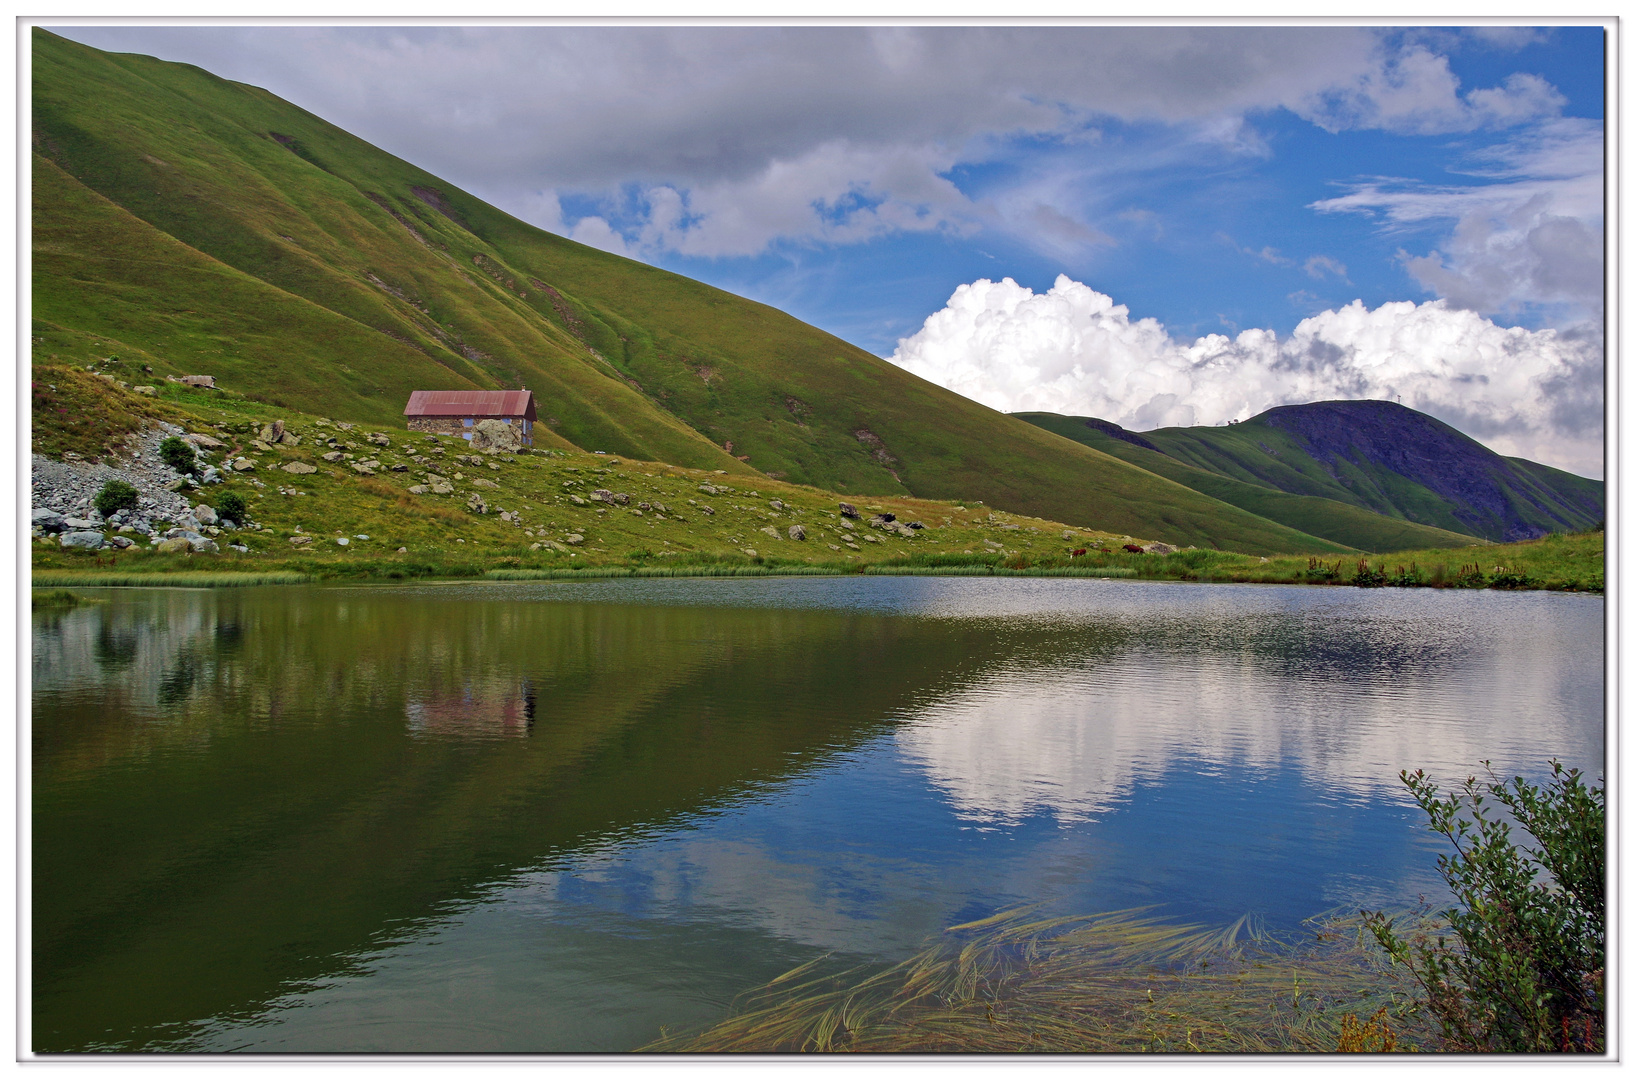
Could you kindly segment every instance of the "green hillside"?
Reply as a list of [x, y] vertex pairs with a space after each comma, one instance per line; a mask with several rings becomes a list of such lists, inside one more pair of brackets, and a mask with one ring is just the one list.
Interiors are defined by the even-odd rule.
[[411, 388], [529, 387], [545, 425], [580, 448], [784, 480], [847, 493], [976, 499], [1013, 511], [1182, 544], [1264, 553], [1337, 549], [1331, 544], [961, 398], [772, 308], [536, 229], [260, 89], [224, 81], [194, 67], [99, 51], [33, 31], [34, 216], [33, 347], [35, 362], [83, 363], [115, 353], [159, 376], [201, 373], [244, 395], [308, 412], [375, 423], [396, 423]]
[[1120, 458], [1152, 472], [1273, 521], [1367, 552], [1389, 552], [1423, 548], [1454, 548], [1474, 545], [1474, 536], [1418, 524], [1366, 510], [1353, 504], [1314, 495], [1294, 495], [1198, 468], [1090, 425], [1087, 418], [1047, 413], [1019, 413], [1021, 419]]
[[[1189, 475], [1176, 467], [1182, 465], [1270, 491], [1333, 500], [1391, 518], [1500, 542], [1601, 527], [1605, 516], [1603, 483], [1522, 459], [1504, 457], [1433, 417], [1388, 401], [1331, 401], [1275, 408], [1234, 426], [1159, 429], [1138, 434], [1102, 420], [1072, 418], [1072, 425], [1103, 435], [1086, 441], [1110, 452], [1114, 443], [1128, 446], [1119, 455], [1178, 479]], [[1180, 481], [1246, 507], [1278, 508], [1197, 477]], [[1289, 523], [1315, 520], [1283, 509], [1269, 515]], [[1054, 419], [1051, 428], [1067, 433], [1071, 429]], [[1133, 448], [1154, 452], [1154, 457], [1135, 454]]]

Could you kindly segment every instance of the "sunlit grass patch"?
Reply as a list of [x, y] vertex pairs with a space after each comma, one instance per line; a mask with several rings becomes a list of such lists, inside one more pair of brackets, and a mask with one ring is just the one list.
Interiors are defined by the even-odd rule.
[[1108, 1052], [1135, 1053], [1334, 1052], [1353, 1049], [1418, 1049], [1435, 1045], [1400, 978], [1350, 924], [1341, 919], [1313, 921], [1307, 940], [1272, 937], [1246, 917], [1224, 930], [1169, 923], [1140, 909], [1083, 917], [1040, 919], [1023, 908], [951, 929], [901, 964], [839, 968], [828, 956], [805, 964], [738, 998], [732, 1016], [700, 1033], [666, 1035], [643, 1049], [653, 1052]]

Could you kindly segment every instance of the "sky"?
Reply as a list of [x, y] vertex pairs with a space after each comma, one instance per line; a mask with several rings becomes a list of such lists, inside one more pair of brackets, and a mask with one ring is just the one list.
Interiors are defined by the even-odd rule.
[[1242, 419], [1275, 405], [1349, 396], [1396, 400], [1434, 415], [1497, 450], [1592, 476], [1603, 475], [1605, 48], [1601, 26], [1348, 27], [1342, 26], [275, 26], [51, 26], [84, 44], [184, 61], [269, 90], [537, 226], [770, 303], [927, 378], [996, 408], [1099, 416], [1137, 430]]

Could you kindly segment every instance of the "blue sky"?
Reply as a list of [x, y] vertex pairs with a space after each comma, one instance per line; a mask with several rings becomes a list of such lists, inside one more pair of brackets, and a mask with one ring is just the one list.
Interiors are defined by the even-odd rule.
[[1602, 468], [1604, 28], [1197, 26], [1149, 27], [718, 27], [54, 26], [85, 44], [185, 61], [270, 90], [539, 226], [763, 300], [991, 406], [1091, 413], [1126, 424], [1217, 423], [1308, 395], [1400, 397], [1500, 449], [1597, 476]]
[[[650, 261], [782, 308], [885, 356], [962, 282], [1006, 276], [1041, 292], [1062, 272], [1167, 325], [1176, 336], [1259, 328], [1289, 329], [1303, 317], [1361, 298], [1370, 308], [1392, 300], [1427, 300], [1437, 295], [1408, 274], [1403, 257], [1438, 250], [1453, 224], [1442, 217], [1388, 229], [1378, 215], [1322, 212], [1311, 207], [1373, 177], [1395, 177], [1421, 186], [1506, 184], [1508, 180], [1473, 176], [1477, 155], [1520, 132], [1495, 130], [1417, 134], [1356, 129], [1332, 132], [1279, 108], [1248, 119], [1260, 148], [1191, 146], [1166, 125], [1103, 120], [1098, 143], [1071, 146], [1029, 138], [1011, 139], [995, 159], [960, 166], [947, 174], [963, 194], [979, 202], [1031, 177], [1071, 176], [1075, 221], [1106, 234], [1102, 244], [1054, 245], [1045, 237], [989, 228], [970, 235], [898, 233], [850, 246], [776, 240], [760, 257], [708, 258], [658, 250]], [[1470, 43], [1446, 55], [1464, 90], [1494, 86], [1518, 71], [1539, 75], [1568, 99], [1562, 114], [1599, 121], [1604, 113], [1603, 45], [1600, 28], [1574, 27], [1544, 32], [1543, 40], [1514, 51]], [[611, 200], [592, 197], [564, 201], [577, 216], [600, 214], [628, 227], [636, 217]], [[1564, 311], [1525, 304], [1497, 312], [1513, 325], [1551, 325]]]

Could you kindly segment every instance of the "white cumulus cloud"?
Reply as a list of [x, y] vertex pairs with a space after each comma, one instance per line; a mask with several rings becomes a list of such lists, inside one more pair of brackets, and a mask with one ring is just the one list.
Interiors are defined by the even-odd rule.
[[1278, 405], [1337, 399], [1393, 399], [1444, 421], [1496, 450], [1595, 477], [1602, 474], [1603, 414], [1603, 350], [1598, 334], [1499, 326], [1473, 311], [1449, 306], [1443, 301], [1390, 303], [1368, 310], [1360, 301], [1304, 319], [1285, 340], [1268, 328], [1178, 342], [1155, 318], [1135, 319], [1111, 298], [1061, 274], [1052, 289], [1040, 295], [1008, 278], [962, 285], [916, 334], [902, 340], [889, 360], [923, 378], [1004, 412], [1039, 411], [1099, 417], [1139, 431], [1166, 426], [1211, 425], [1244, 418]]

